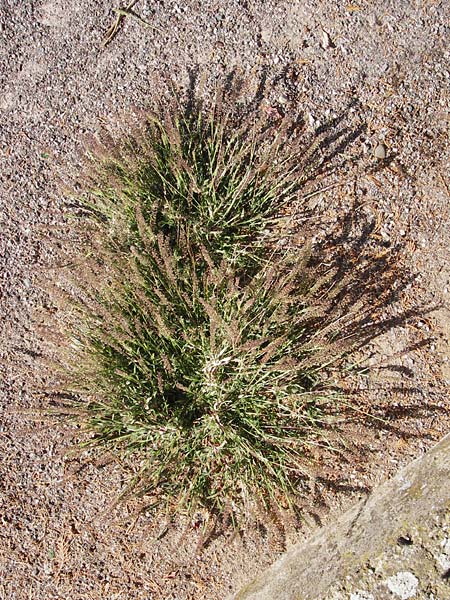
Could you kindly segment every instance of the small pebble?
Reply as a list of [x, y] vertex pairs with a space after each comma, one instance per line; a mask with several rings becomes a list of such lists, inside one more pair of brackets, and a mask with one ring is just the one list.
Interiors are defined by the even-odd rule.
[[321, 44], [323, 49], [327, 49], [331, 47], [331, 43], [329, 34], [325, 31], [323, 29], [322, 34], [322, 39]]
[[376, 146], [374, 151], [374, 155], [378, 160], [382, 160], [386, 158], [386, 146], [385, 148], [384, 144], [381, 143]]
[[374, 596], [371, 594], [367, 592], [363, 591], [357, 591], [359, 592], [352, 593], [350, 596], [350, 600], [374, 600]]

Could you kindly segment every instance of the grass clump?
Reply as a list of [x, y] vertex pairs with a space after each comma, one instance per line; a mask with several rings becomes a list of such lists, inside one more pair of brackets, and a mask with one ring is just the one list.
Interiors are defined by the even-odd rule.
[[[215, 260], [224, 257], [241, 260], [249, 246], [254, 252], [258, 236], [272, 224], [279, 211], [295, 197], [299, 184], [299, 169], [294, 156], [286, 157], [279, 151], [284, 140], [283, 132], [274, 138], [270, 131], [257, 133], [253, 127], [233, 127], [223, 114], [206, 118], [200, 113], [197, 117], [185, 116], [175, 119], [168, 115], [162, 120], [154, 116], [149, 117], [146, 126], [121, 142], [114, 155], [107, 155], [102, 162], [94, 161], [94, 172], [88, 184], [95, 199], [94, 209], [110, 219], [126, 219], [124, 235], [129, 235], [132, 229], [137, 230], [142, 220], [154, 230], [168, 235], [172, 243], [172, 251], [178, 251], [176, 240], [178, 232], [184, 229], [192, 243], [202, 243], [207, 247]], [[122, 214], [117, 211], [119, 197]]]
[[[66, 283], [56, 288], [65, 314], [66, 355], [60, 359], [66, 371], [65, 390], [77, 394], [91, 444], [130, 454], [136, 458], [135, 489], [153, 493], [172, 508], [238, 509], [251, 496], [256, 495], [266, 504], [279, 504], [294, 496], [307, 467], [308, 448], [329, 443], [328, 432], [342, 399], [330, 374], [331, 364], [342, 354], [344, 346], [333, 308], [338, 291], [330, 273], [320, 274], [309, 267], [309, 248], [282, 253], [265, 240], [267, 231], [274, 231], [277, 214], [298, 192], [302, 177], [295, 153], [288, 154], [277, 136], [266, 132], [235, 130], [225, 117], [149, 118], [141, 132], [133, 134], [112, 152], [93, 156], [91, 175], [85, 181], [78, 220], [78, 244]], [[345, 330], [345, 316], [338, 325]]]

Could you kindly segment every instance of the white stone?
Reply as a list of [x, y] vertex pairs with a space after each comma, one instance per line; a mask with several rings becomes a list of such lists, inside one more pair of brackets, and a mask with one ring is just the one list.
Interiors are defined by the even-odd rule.
[[413, 573], [405, 571], [397, 573], [395, 576], [388, 578], [385, 582], [391, 592], [402, 600], [407, 600], [410, 598], [414, 598], [416, 594], [419, 582]]

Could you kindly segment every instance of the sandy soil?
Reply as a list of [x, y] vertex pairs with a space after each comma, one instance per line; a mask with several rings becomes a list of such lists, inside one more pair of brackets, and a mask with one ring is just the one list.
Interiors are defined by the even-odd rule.
[[[450, 37], [448, 2], [431, 0], [329, 1], [224, 0], [138, 1], [134, 9], [152, 28], [129, 16], [107, 48], [102, 46], [103, 35], [115, 21], [114, 0], [0, 0], [0, 320], [1, 324], [0, 517], [0, 599], [217, 599], [227, 597], [320, 522], [329, 522], [337, 512], [426, 449], [450, 428], [449, 381], [449, 189], [449, 133]], [[404, 310], [424, 303], [437, 308], [387, 332], [367, 350], [367, 360], [376, 365], [366, 385], [379, 391], [380, 411], [389, 408], [389, 428], [371, 429], [355, 424], [353, 434], [366, 452], [353, 462], [332, 468], [329, 478], [318, 482], [316, 493], [305, 506], [305, 525], [299, 530], [284, 525], [251, 523], [236, 535], [229, 531], [213, 537], [203, 550], [199, 550], [201, 516], [168, 524], [163, 515], [147, 514], [137, 502], [114, 507], [114, 500], [124, 484], [124, 474], [118, 463], [100, 463], [68, 454], [74, 432], [69, 426], [35, 414], [44, 404], [45, 378], [36, 367], [41, 340], [30, 319], [44, 299], [35, 282], [56, 251], [38, 234], [43, 224], [62, 224], [62, 199], [58, 196], [53, 165], [77, 166], [87, 135], [129, 107], [144, 108], [163, 93], [162, 79], [172, 78], [181, 90], [205, 80], [205, 91], [233, 71], [246, 79], [246, 98], [257, 98], [260, 111], [300, 114], [302, 134], [320, 137], [324, 167], [309, 184], [308, 192], [335, 186], [314, 196], [317, 236], [323, 239], [355, 205], [369, 224], [369, 237], [407, 250], [408, 268], [416, 277], [400, 299]], [[402, 351], [425, 337], [433, 339], [408, 353]]]

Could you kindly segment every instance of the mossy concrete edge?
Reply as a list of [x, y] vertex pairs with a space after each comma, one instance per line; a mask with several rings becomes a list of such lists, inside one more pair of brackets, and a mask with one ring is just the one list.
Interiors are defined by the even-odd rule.
[[409, 535], [409, 531], [423, 531], [430, 527], [433, 515], [448, 515], [450, 511], [450, 433], [424, 455], [410, 463], [394, 477], [376, 488], [368, 497], [343, 514], [333, 523], [317, 531], [310, 539], [295, 546], [267, 570], [233, 596], [233, 600], [313, 600], [344, 597], [333, 594], [337, 583], [352, 580], [355, 574], [363, 571], [364, 566], [378, 559], [389, 547], [397, 545], [399, 539]]

